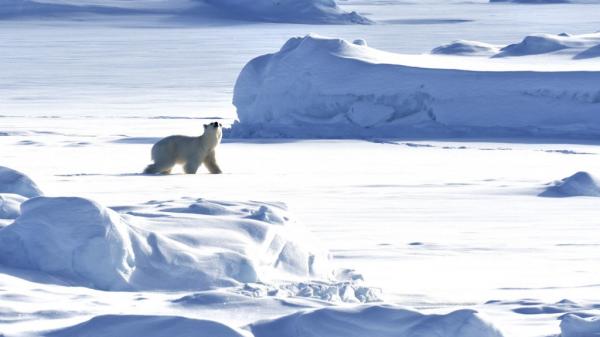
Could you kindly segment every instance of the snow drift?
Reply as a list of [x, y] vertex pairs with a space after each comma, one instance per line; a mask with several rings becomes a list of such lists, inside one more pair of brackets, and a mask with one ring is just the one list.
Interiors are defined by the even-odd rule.
[[[361, 44], [354, 44], [344, 40], [309, 35], [302, 38], [291, 38], [278, 52], [253, 59], [242, 70], [235, 85], [233, 103], [237, 107], [238, 120], [226, 136], [235, 137], [357, 138], [382, 137], [459, 137], [463, 136], [494, 137], [504, 136], [586, 138], [600, 136], [600, 91], [597, 85], [600, 81], [600, 71], [493, 71], [497, 63], [496, 59], [481, 59], [490, 70], [422, 68], [417, 65], [407, 66], [402, 64], [406, 60], [419, 63], [414, 58], [382, 52]], [[447, 61], [440, 56], [429, 56], [438, 59], [440, 66]]]
[[189, 16], [201, 18], [232, 19], [250, 21], [279, 22], [317, 24], [372, 24], [370, 20], [355, 12], [345, 12], [336, 4], [335, 0], [282, 0], [278, 1], [266, 0], [146, 0], [137, 1], [115, 0], [108, 1], [90, 0], [75, 1], [69, 0], [45, 0], [41, 1], [27, 0], [3, 0], [0, 10], [0, 18], [14, 18], [31, 16], [40, 17], [58, 17], [68, 15], [99, 14], [104, 15], [142, 15], [146, 14], [159, 15]]
[[64, 277], [78, 284], [83, 284], [102, 289], [124, 288], [135, 269], [135, 257], [127, 227], [117, 214], [89, 200], [77, 198], [56, 198], [38, 197], [27, 201], [22, 205], [21, 214], [14, 223], [0, 230], [0, 264], [12, 267], [37, 270]]
[[229, 15], [233, 15], [239, 18], [249, 20], [273, 22], [308, 23], [354, 24], [369, 24], [373, 22], [355, 12], [346, 12], [339, 8], [334, 0], [282, 0], [278, 1], [266, 0], [204, 0], [210, 5], [221, 10]]
[[459, 310], [446, 315], [425, 315], [418, 312], [391, 306], [361, 306], [353, 308], [326, 308], [305, 312], [300, 312], [274, 320], [259, 322], [251, 325], [250, 328], [255, 337], [293, 337], [297, 336], [310, 337], [326, 336], [331, 337], [362, 337], [366, 336], [393, 337], [439, 336], [448, 337], [502, 337], [501, 333], [489, 324], [483, 321], [474, 310]]
[[[575, 54], [573, 58], [578, 59], [595, 57], [594, 53], [587, 48], [592, 48], [600, 44], [600, 33], [577, 35], [573, 35], [562, 33], [560, 34], [538, 34], [525, 37], [521, 42], [504, 47], [499, 54], [495, 55], [496, 57], [521, 56], [551, 53], [564, 50], [568, 53]], [[587, 53], [589, 56], [579, 56], [581, 53]]]
[[331, 307], [308, 311], [302, 311], [273, 320], [260, 321], [246, 327], [251, 331], [236, 329], [214, 321], [192, 319], [175, 316], [156, 316], [112, 315], [98, 316], [86, 322], [70, 327], [46, 333], [45, 336], [52, 337], [82, 336], [97, 337], [125, 336], [132, 337], [142, 336], [147, 337], [170, 336], [251, 337], [325, 337], [406, 337], [429, 336], [458, 337], [502, 337], [501, 333], [491, 325], [480, 318], [474, 310], [460, 310], [444, 315], [427, 315], [393, 306], [363, 306], [354, 307]]
[[600, 316], [595, 316], [586, 318], [582, 318], [577, 316], [573, 314], [567, 314], [562, 317], [560, 325], [561, 331], [560, 337], [592, 337], [600, 335]]
[[472, 55], [485, 56], [492, 55], [496, 54], [499, 50], [497, 46], [481, 42], [476, 41], [462, 40], [458, 40], [448, 44], [432, 49], [432, 54], [457, 55]]
[[39, 188], [29, 177], [22, 173], [12, 169], [6, 167], [0, 166], [0, 193], [7, 193], [20, 195], [29, 198], [40, 196], [43, 194]]
[[98, 337], [163, 337], [167, 336], [188, 337], [196, 337], [200, 336], [213, 337], [243, 337], [244, 335], [236, 330], [225, 325], [214, 321], [192, 319], [174, 316], [164, 316], [106, 315], [95, 317], [88, 321], [71, 327], [50, 332], [44, 335], [48, 337], [68, 337], [75, 336]]
[[552, 183], [538, 196], [547, 197], [566, 197], [583, 196], [600, 197], [600, 184], [597, 179], [596, 179], [586, 172], [578, 172], [571, 176]]
[[573, 35], [566, 33], [558, 34], [538, 34], [526, 36], [522, 41], [499, 48], [498, 46], [491, 45], [483, 42], [459, 40], [433, 49], [431, 54], [462, 55], [491, 56], [495, 58], [518, 57], [547, 54], [552, 55], [566, 56], [576, 60], [588, 59], [600, 57], [600, 33]]
[[[227, 286], [235, 286], [245, 283], [277, 280], [326, 279], [332, 276], [327, 253], [317, 248], [306, 231], [290, 218], [283, 206], [272, 204], [246, 203], [219, 203], [221, 216], [205, 215], [216, 208], [213, 202], [203, 200], [153, 203], [138, 211], [138, 215], [121, 215], [94, 202], [83, 198], [55, 198], [39, 197], [23, 202], [20, 216], [10, 225], [0, 230], [0, 264], [16, 268], [41, 271], [59, 277], [71, 284], [107, 290], [201, 290]], [[154, 226], [161, 229], [161, 233], [148, 229]]]

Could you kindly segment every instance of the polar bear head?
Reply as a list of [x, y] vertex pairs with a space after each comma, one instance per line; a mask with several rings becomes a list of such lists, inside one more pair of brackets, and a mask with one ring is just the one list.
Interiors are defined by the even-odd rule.
[[218, 122], [213, 122], [208, 124], [204, 124], [204, 136], [209, 139], [212, 140], [216, 141], [217, 145], [219, 143], [222, 137], [222, 124]]

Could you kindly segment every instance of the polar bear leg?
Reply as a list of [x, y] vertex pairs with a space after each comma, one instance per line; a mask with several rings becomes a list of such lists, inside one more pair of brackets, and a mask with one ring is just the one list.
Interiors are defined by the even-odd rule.
[[201, 163], [197, 160], [192, 160], [194, 161], [190, 161], [186, 162], [183, 168], [185, 173], [188, 174], [195, 174], [197, 171]]
[[203, 163], [211, 174], [221, 174], [222, 172], [216, 161], [216, 155], [214, 150], [210, 151], [205, 158]]

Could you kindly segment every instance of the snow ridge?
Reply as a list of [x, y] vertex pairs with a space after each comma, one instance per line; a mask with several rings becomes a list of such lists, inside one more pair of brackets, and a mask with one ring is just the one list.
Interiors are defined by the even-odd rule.
[[225, 135], [231, 138], [324, 138], [473, 137], [527, 137], [592, 138], [600, 135], [600, 115], [597, 114], [600, 94], [596, 84], [600, 81], [600, 71], [558, 71], [554, 72], [508, 71], [483, 70], [473, 71], [449, 69], [424, 68], [402, 65], [402, 55], [389, 54], [369, 47], [364, 43], [356, 44], [340, 39], [309, 35], [302, 38], [292, 38], [276, 53], [264, 55], [251, 60], [242, 70], [235, 85], [233, 103], [237, 107], [238, 120]]

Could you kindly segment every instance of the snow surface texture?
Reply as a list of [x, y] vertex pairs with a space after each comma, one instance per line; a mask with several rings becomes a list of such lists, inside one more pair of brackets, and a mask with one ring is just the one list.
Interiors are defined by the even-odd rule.
[[[235, 85], [233, 102], [237, 109], [239, 121], [232, 126], [228, 137], [351, 138], [425, 136], [433, 137], [468, 136], [550, 136], [572, 138], [586, 138], [600, 135], [600, 92], [596, 84], [600, 81], [600, 71], [549, 71], [545, 72], [433, 69], [395, 64], [397, 55], [381, 52], [361, 44], [354, 44], [344, 40], [310, 35], [302, 38], [291, 38], [278, 52], [253, 59], [244, 67]], [[594, 39], [600, 38], [600, 34], [595, 34]]]
[[502, 337], [501, 333], [489, 324], [484, 322], [474, 310], [459, 310], [446, 315], [425, 315], [418, 312], [391, 306], [364, 306], [353, 308], [325, 308], [307, 312], [300, 312], [270, 321], [265, 321], [250, 325], [250, 328], [255, 337], [318, 337], [322, 336], [333, 337], [361, 337], [366, 336], [389, 337], [409, 337], [432, 336], [455, 337]]
[[596, 316], [583, 318], [576, 315], [571, 314], [567, 314], [561, 318], [560, 329], [561, 327], [561, 333], [560, 337], [591, 337], [600, 336], [600, 317]]
[[568, 197], [581, 196], [600, 197], [600, 184], [597, 179], [596, 179], [586, 172], [577, 172], [576, 174], [553, 183], [542, 192], [539, 196], [546, 197]]
[[36, 184], [28, 177], [22, 173], [12, 169], [6, 167], [0, 166], [0, 193], [4, 193], [17, 194], [28, 198], [40, 196], [43, 194]]
[[112, 290], [160, 289], [165, 290], [198, 290], [278, 279], [327, 279], [333, 275], [328, 267], [328, 254], [315, 248], [303, 229], [289, 219], [282, 205], [248, 203], [244, 204], [220, 203], [207, 201], [151, 203], [149, 207], [157, 210], [155, 217], [165, 221], [174, 213], [190, 214], [190, 226], [177, 233], [163, 235], [140, 228], [144, 217], [129, 216], [125, 217], [92, 201], [81, 198], [55, 198], [39, 197], [26, 201], [21, 208], [22, 215], [12, 224], [0, 230], [0, 264], [15, 268], [37, 270], [62, 278], [70, 283], [99, 289]]
[[48, 0], [44, 1], [22, 0], [2, 0], [0, 10], [0, 18], [37, 17], [47, 18], [89, 14], [89, 13], [105, 15], [149, 14], [158, 15], [212, 16], [231, 19], [253, 21], [325, 24], [372, 24], [370, 20], [355, 12], [346, 12], [339, 8], [334, 0], [282, 0], [278, 1], [266, 0], [177, 0], [141, 1], [133, 2], [120, 0], [106, 1], [100, 1], [88, 0], [76, 2], [65, 0]]
[[182, 317], [170, 316], [128, 316], [106, 315], [104, 316], [98, 316], [86, 322], [71, 327], [50, 332], [44, 335], [48, 337], [70, 337], [75, 336], [98, 337], [163, 337], [167, 336], [188, 337], [242, 337], [246, 335], [219, 322], [204, 320], [190, 319]]

